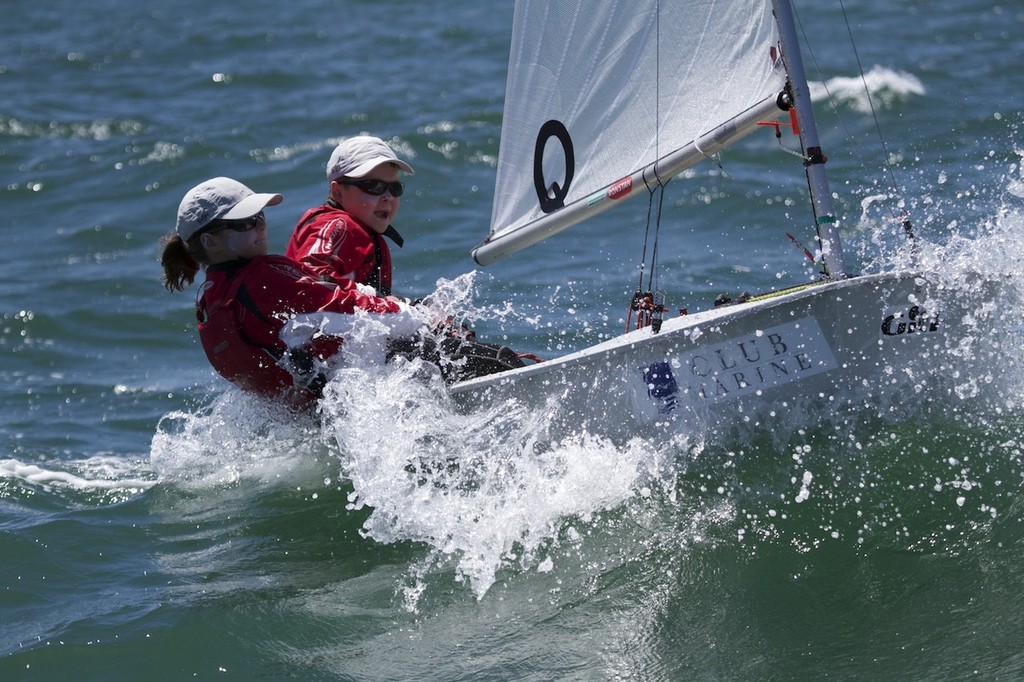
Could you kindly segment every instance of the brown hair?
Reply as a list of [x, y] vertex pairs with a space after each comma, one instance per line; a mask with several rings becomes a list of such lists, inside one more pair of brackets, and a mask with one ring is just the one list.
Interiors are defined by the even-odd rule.
[[[208, 258], [200, 240], [194, 238], [186, 242], [177, 234], [166, 235], [161, 240], [161, 245], [163, 249], [160, 261], [164, 271], [164, 287], [170, 291], [183, 291], [186, 286], [191, 285], [200, 267], [200, 263], [205, 263]], [[193, 237], [198, 236], [198, 231]]]

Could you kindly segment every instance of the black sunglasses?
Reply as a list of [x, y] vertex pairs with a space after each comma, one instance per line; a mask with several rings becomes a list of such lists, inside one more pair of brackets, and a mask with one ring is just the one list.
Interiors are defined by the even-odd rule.
[[367, 194], [374, 196], [381, 196], [387, 191], [394, 197], [400, 197], [404, 191], [404, 183], [398, 181], [392, 182], [376, 179], [362, 179], [358, 180], [337, 180], [338, 183], [343, 185], [354, 186]]
[[218, 233], [227, 230], [232, 230], [238, 232], [247, 232], [257, 229], [261, 224], [265, 224], [265, 216], [263, 211], [249, 218], [236, 220], [214, 220], [204, 232], [211, 234]]

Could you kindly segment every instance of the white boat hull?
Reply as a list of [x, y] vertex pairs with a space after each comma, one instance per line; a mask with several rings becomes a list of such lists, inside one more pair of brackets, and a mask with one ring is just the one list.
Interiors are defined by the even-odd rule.
[[732, 425], [755, 424], [796, 407], [837, 411], [851, 404], [889, 409], [903, 397], [937, 389], [949, 371], [948, 352], [962, 335], [962, 311], [939, 297], [939, 292], [920, 275], [902, 273], [862, 276], [803, 287], [665, 320], [658, 333], [647, 327], [566, 356], [495, 375], [462, 382], [450, 387], [457, 401], [468, 408], [513, 400], [548, 411], [561, 425], [613, 436], [630, 436], [650, 427], [688, 432]]

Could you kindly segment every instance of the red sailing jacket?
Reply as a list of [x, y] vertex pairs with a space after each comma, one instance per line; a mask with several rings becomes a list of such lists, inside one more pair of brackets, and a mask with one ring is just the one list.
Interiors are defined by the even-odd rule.
[[288, 319], [295, 314], [322, 311], [353, 313], [357, 308], [373, 312], [397, 312], [400, 308], [395, 303], [317, 280], [314, 274], [292, 260], [275, 254], [209, 266], [197, 305], [199, 336], [210, 363], [219, 374], [244, 389], [267, 396], [297, 393], [301, 400], [310, 398], [318, 392], [312, 358], [323, 360], [338, 351], [342, 339], [325, 337], [300, 353], [290, 352], [277, 335]]
[[[332, 201], [305, 212], [295, 228], [286, 251], [286, 256], [302, 263], [318, 275], [347, 286], [349, 280], [374, 287], [380, 296], [391, 295], [392, 279], [392, 263], [389, 247], [381, 235], [364, 227]], [[401, 246], [404, 241], [394, 228], [390, 226], [384, 234]]]

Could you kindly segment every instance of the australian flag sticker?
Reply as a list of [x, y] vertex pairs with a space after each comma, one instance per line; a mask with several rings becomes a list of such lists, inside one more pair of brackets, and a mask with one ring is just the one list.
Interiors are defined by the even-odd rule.
[[643, 376], [649, 397], [655, 405], [658, 412], [664, 415], [671, 412], [677, 407], [679, 389], [669, 362], [662, 361], [654, 363], [643, 369]]

